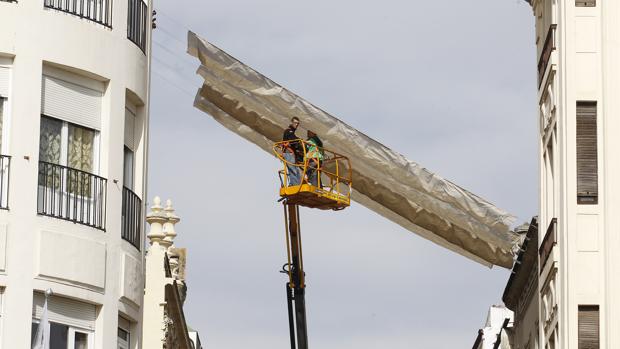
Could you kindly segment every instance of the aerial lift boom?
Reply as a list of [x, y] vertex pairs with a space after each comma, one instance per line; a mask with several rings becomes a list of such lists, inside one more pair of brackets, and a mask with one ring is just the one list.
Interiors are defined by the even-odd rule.
[[[351, 167], [347, 158], [343, 156], [321, 148], [323, 159], [315, 169], [308, 166], [307, 145], [303, 140], [297, 140], [300, 144], [304, 154], [304, 162], [300, 164], [288, 163], [284, 158], [282, 152], [284, 141], [274, 144], [274, 152], [283, 163], [283, 169], [279, 172], [281, 185], [280, 194], [284, 209], [287, 252], [288, 261], [283, 268], [283, 272], [288, 274], [289, 279], [286, 284], [287, 301], [291, 349], [308, 349], [308, 342], [305, 299], [305, 274], [303, 266], [303, 259], [299, 210], [299, 206], [322, 209], [341, 210], [350, 205], [351, 180]], [[310, 170], [317, 172], [317, 183], [311, 183], [305, 177], [299, 184], [289, 185], [288, 172], [290, 168], [297, 168], [303, 176]]]

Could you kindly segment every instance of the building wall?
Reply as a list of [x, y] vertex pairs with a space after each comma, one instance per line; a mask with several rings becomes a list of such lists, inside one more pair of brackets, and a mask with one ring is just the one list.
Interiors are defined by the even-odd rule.
[[[541, 189], [540, 201], [541, 213], [539, 242], [544, 246], [546, 233], [553, 217], [557, 219], [557, 242], [553, 248], [540, 276], [540, 291], [541, 342], [550, 346], [555, 341], [555, 348], [578, 348], [578, 310], [580, 305], [599, 305], [600, 348], [620, 348], [620, 337], [614, 329], [620, 325], [620, 305], [615, 295], [620, 292], [620, 279], [615, 271], [620, 265], [620, 258], [616, 252], [620, 246], [618, 235], [620, 220], [616, 212], [620, 203], [620, 187], [614, 179], [620, 174], [620, 161], [616, 153], [620, 148], [620, 143], [616, 135], [620, 130], [620, 122], [617, 117], [620, 102], [617, 97], [620, 81], [618, 41], [620, 33], [620, 4], [616, 1], [596, 0], [596, 7], [577, 7], [574, 0], [541, 0], [532, 2], [536, 17], [538, 56], [544, 55], [545, 36], [550, 24], [557, 24], [555, 47], [539, 90], [541, 137], [540, 147]], [[577, 101], [597, 101], [598, 204], [581, 204], [577, 203], [576, 118]]]
[[[0, 65], [10, 68], [10, 78], [8, 105], [4, 113], [2, 154], [11, 155], [9, 195], [9, 210], [0, 210], [0, 284], [4, 289], [3, 323], [0, 334], [0, 348], [30, 348], [33, 293], [51, 288], [56, 296], [96, 305], [97, 311], [94, 346], [100, 349], [117, 348], [118, 314], [132, 322], [132, 348], [139, 348], [143, 278], [143, 247], [139, 250], [121, 238], [121, 204], [123, 188], [123, 155], [125, 108], [127, 99], [137, 105], [137, 139], [135, 155], [135, 194], [144, 199], [146, 195], [146, 162], [148, 114], [149, 57], [127, 38], [128, 0], [114, 1], [112, 29], [61, 11], [44, 8], [42, 1], [0, 2]], [[68, 79], [78, 76], [85, 81], [100, 82], [104, 87], [98, 149], [99, 157], [97, 174], [107, 179], [106, 225], [104, 230], [37, 214], [37, 189], [39, 165], [39, 130], [41, 119], [42, 76], [51, 71]]]
[[[524, 299], [521, 305], [524, 308], [520, 308], [515, 314], [514, 327], [514, 349], [535, 349], [539, 348], [539, 316], [538, 297], [535, 289], [533, 293], [528, 299]], [[534, 271], [535, 274], [538, 271]]]

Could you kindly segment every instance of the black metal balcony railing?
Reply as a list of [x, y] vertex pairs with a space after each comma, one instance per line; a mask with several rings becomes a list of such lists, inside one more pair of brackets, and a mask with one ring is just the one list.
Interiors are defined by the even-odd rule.
[[553, 248], [557, 242], [557, 218], [553, 218], [550, 223], [539, 249], [540, 272], [542, 272], [550, 255]]
[[538, 86], [540, 87], [550, 59], [552, 53], [556, 48], [555, 32], [557, 25], [552, 23], [549, 28], [540, 56], [538, 63]]
[[40, 161], [39, 167], [37, 213], [43, 215], [66, 220], [100, 229], [105, 231], [107, 191], [107, 180], [102, 177], [83, 171], [56, 164]]
[[112, 27], [112, 14], [113, 0], [45, 0], [43, 5], [47, 8], [53, 9], [68, 13], [100, 24], [110, 28]]
[[142, 0], [128, 0], [128, 20], [127, 35], [128, 39], [134, 43], [144, 52], [146, 51], [147, 30], [148, 8], [146, 3]]
[[141, 208], [142, 203], [141, 200], [134, 192], [123, 186], [122, 201], [122, 238], [130, 243], [139, 250], [141, 250], [140, 246], [141, 236], [141, 221], [142, 223]]
[[8, 209], [9, 191], [10, 165], [11, 157], [7, 155], [0, 155], [0, 209]]

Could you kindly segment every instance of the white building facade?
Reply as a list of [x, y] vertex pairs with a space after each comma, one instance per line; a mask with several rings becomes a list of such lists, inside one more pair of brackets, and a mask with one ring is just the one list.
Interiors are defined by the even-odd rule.
[[540, 348], [620, 348], [620, 279], [620, 217], [617, 213], [620, 206], [620, 159], [618, 154], [620, 143], [616, 135], [620, 133], [620, 63], [620, 2], [609, 0], [530, 0], [536, 19], [536, 36], [538, 67], [538, 96], [540, 131], [540, 179], [539, 252]]
[[52, 348], [85, 349], [140, 348], [144, 275], [143, 201], [146, 194], [146, 177], [151, 21], [151, 4], [142, 0], [72, 0], [14, 1], [0, 0], [0, 349], [26, 349], [31, 347], [31, 338], [40, 318], [46, 289], [51, 288], [55, 294], [48, 301]]

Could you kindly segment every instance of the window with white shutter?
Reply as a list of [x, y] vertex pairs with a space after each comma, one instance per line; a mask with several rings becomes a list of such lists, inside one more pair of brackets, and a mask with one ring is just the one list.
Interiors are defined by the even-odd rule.
[[[94, 348], [94, 336], [96, 317], [96, 306], [88, 303], [78, 301], [63, 297], [53, 295], [48, 298], [48, 315], [50, 330], [50, 349], [56, 348], [81, 349], [89, 349]], [[45, 300], [44, 294], [36, 291], [33, 298], [32, 318], [33, 316], [31, 342], [32, 342], [39, 325], [39, 320], [41, 317]]]
[[598, 161], [597, 138], [597, 102], [577, 102], [576, 123], [576, 148], [577, 194], [577, 204], [598, 204]]
[[4, 119], [6, 112], [8, 104], [9, 91], [10, 79], [10, 71], [9, 67], [4, 66], [0, 66], [0, 151], [4, 154], [3, 144], [4, 136], [3, 137], [4, 129]]
[[8, 97], [9, 93], [9, 85], [10, 71], [8, 67], [0, 66], [0, 97], [4, 97], [4, 98]]
[[599, 305], [580, 305], [578, 308], [578, 349], [599, 349]]
[[[90, 330], [95, 330], [96, 312], [96, 306], [92, 304], [79, 301], [59, 296], [53, 295], [48, 298], [48, 317], [50, 321], [64, 324]], [[43, 293], [35, 292], [33, 302], [33, 318], [39, 319], [42, 313], [45, 297]]]
[[55, 77], [43, 75], [42, 88], [42, 109], [41, 113], [48, 116], [92, 129], [100, 130], [101, 126], [101, 117], [102, 91], [96, 90], [89, 87]]

